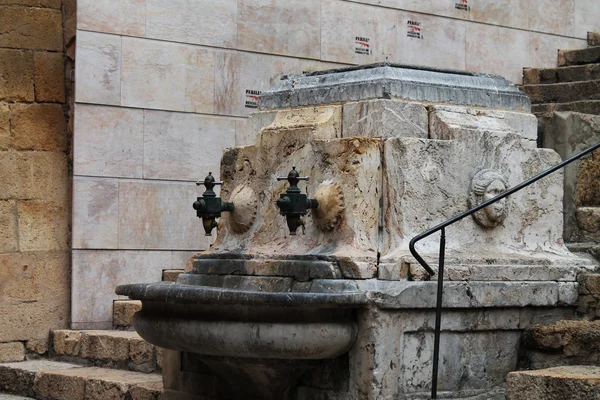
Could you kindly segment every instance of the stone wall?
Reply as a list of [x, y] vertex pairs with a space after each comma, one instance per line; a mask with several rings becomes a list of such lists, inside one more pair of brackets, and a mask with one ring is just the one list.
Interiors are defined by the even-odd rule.
[[65, 81], [65, 45], [72, 44], [74, 36], [74, 2], [57, 0], [1, 0], [0, 5], [0, 362], [22, 360], [26, 351], [41, 354], [47, 351], [48, 329], [68, 326], [70, 305], [70, 204], [69, 161], [70, 137], [68, 127], [68, 87]]
[[190, 205], [202, 191], [193, 184], [211, 171], [216, 175], [223, 148], [253, 143], [257, 132], [246, 128], [246, 116], [257, 108], [256, 94], [267, 89], [283, 75], [350, 65], [384, 61], [496, 73], [520, 84], [523, 67], [555, 67], [557, 49], [585, 48], [587, 31], [599, 30], [600, 12], [593, 0], [513, 0], [502, 2], [483, 0], [291, 0], [283, 1], [261, 0], [128, 0], [79, 0], [74, 157], [73, 284], [73, 328], [110, 328], [114, 289], [117, 284], [158, 281], [163, 269], [182, 268], [191, 254], [210, 245]]

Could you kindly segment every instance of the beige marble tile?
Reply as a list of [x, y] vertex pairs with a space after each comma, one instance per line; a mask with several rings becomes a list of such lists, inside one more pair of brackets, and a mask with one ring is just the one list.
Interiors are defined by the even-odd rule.
[[513, 82], [520, 84], [522, 80], [522, 70], [529, 60], [529, 32], [494, 26], [467, 22], [466, 51], [466, 69], [471, 71], [488, 73], [501, 75]]
[[77, 31], [76, 67], [76, 102], [82, 102], [112, 105], [119, 105], [121, 98], [121, 36], [81, 31]]
[[201, 221], [197, 218], [192, 206], [197, 197], [203, 192], [203, 188], [196, 187], [195, 183], [138, 181], [119, 181], [119, 249], [158, 249], [200, 251], [207, 248], [213, 237], [205, 237]]
[[245, 116], [256, 110], [256, 99], [252, 96], [269, 88], [284, 75], [302, 72], [297, 59], [292, 58], [248, 53], [223, 51], [216, 54], [215, 59], [215, 114]]
[[238, 16], [239, 48], [259, 52], [320, 59], [320, 22], [321, 0], [289, 0], [283, 1], [261, 0], [238, 0]]
[[77, 28], [79, 29], [107, 33], [113, 33], [134, 36], [144, 36], [146, 24], [146, 0], [77, 0]]
[[133, 283], [149, 283], [161, 281], [162, 275], [162, 270], [172, 268], [172, 253], [168, 251], [123, 251], [101, 250], [73, 250], [72, 277], [72, 322], [77, 323], [80, 329], [93, 327], [99, 323], [112, 321], [112, 313], [113, 301], [122, 297], [115, 294], [115, 288], [119, 285]]
[[[431, 14], [441, 16], [451, 17], [461, 19], [469, 19], [469, 12], [472, 8], [475, 0], [467, 0], [466, 2], [459, 0], [349, 0], [358, 3], [376, 5], [408, 11]], [[466, 9], [462, 6], [460, 4], [466, 5]]]
[[563, 50], [574, 49], [581, 49], [587, 47], [587, 41], [583, 39], [576, 39], [561, 37], [553, 35], [538, 33], [534, 32], [530, 32], [529, 45], [529, 60], [526, 66], [532, 68], [556, 68], [557, 64], [557, 53], [559, 49]]
[[143, 110], [127, 108], [77, 104], [75, 110], [74, 165], [74, 174], [78, 175], [141, 178], [143, 170], [143, 130], [144, 114]]
[[587, 32], [600, 32], [600, 3], [596, 0], [575, 0], [575, 6], [574, 15], [575, 13], [573, 35], [582, 38], [587, 38]]
[[122, 93], [121, 98], [123, 106], [191, 112], [213, 113], [214, 89], [214, 55], [212, 50], [192, 45], [187, 45], [144, 39], [123, 37], [123, 65], [121, 79]]
[[393, 10], [356, 3], [330, 0], [323, 0], [321, 15], [321, 60], [328, 61], [358, 64], [364, 64], [382, 61], [397, 61], [396, 49], [397, 25], [397, 12]]
[[192, 0], [147, 0], [147, 14], [146, 37], [178, 42], [235, 48], [237, 43], [237, 0]]
[[235, 120], [210, 117], [194, 114], [156, 111], [146, 110], [144, 128], [144, 178], [159, 179], [196, 181], [203, 178], [210, 171], [217, 173], [219, 169], [220, 159], [224, 148], [234, 146], [236, 133]]
[[73, 176], [72, 242], [72, 248], [77, 249], [118, 249], [118, 181], [113, 179], [92, 178]]
[[172, 258], [171, 267], [170, 269], [185, 269], [188, 265], [191, 269], [191, 258], [195, 255], [199, 253], [196, 251], [171, 251]]
[[571, 37], [574, 33], [575, 11], [575, 0], [563, 0], [559, 1], [553, 0], [537, 0], [528, 2], [529, 29], [533, 31], [559, 34]]
[[460, 20], [407, 12], [398, 11], [398, 56], [397, 61], [401, 63], [443, 68], [465, 69], [466, 22]]
[[527, 29], [529, 25], [529, 16], [527, 10], [530, 0], [506, 0], [502, 1], [492, 0], [475, 0], [470, 2], [470, 21], [482, 22], [507, 27], [514, 27], [523, 29]]

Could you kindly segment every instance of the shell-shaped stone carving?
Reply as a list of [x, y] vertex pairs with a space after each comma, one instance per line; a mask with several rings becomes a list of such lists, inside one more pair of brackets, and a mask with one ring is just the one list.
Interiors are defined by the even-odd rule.
[[340, 225], [343, 219], [345, 207], [344, 200], [344, 195], [340, 186], [334, 182], [326, 181], [319, 185], [312, 197], [318, 200], [319, 206], [312, 212], [315, 223], [319, 229], [326, 232], [330, 232]]
[[234, 203], [234, 211], [229, 214], [229, 223], [231, 230], [237, 233], [245, 233], [250, 229], [256, 219], [258, 199], [253, 189], [246, 185], [240, 185], [233, 189], [229, 202], [230, 201]]

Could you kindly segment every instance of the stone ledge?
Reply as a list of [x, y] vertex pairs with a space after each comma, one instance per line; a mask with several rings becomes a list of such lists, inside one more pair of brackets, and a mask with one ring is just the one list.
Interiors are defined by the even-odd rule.
[[600, 394], [600, 367], [594, 366], [569, 366], [567, 367], [558, 367], [532, 371], [526, 371], [512, 372], [508, 374], [507, 381], [506, 400], [519, 400], [523, 399], [534, 400], [571, 400], [594, 399]]

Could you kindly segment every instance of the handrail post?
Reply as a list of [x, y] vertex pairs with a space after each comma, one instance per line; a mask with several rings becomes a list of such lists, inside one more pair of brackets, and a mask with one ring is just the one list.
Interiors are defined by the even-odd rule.
[[437, 385], [438, 375], [439, 355], [441, 328], [442, 307], [443, 297], [444, 265], [445, 257], [445, 249], [446, 243], [445, 228], [441, 228], [441, 233], [439, 254], [438, 279], [437, 291], [436, 312], [433, 358], [432, 381], [432, 399], [437, 399]]

